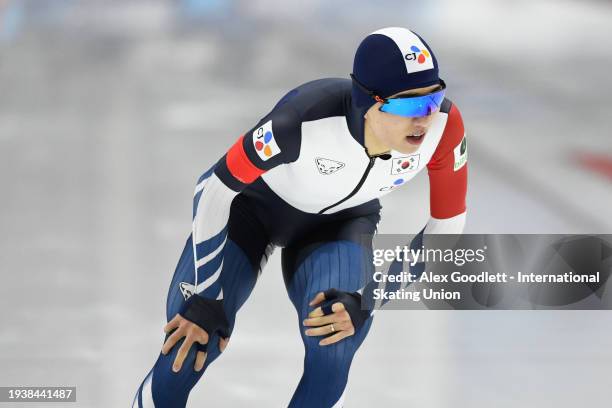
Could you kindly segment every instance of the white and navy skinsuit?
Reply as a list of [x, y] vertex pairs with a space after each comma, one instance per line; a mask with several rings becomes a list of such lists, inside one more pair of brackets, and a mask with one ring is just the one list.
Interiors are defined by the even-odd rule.
[[[329, 346], [319, 346], [320, 337], [306, 337], [301, 323], [313, 308], [307, 305], [317, 292], [333, 288], [349, 292], [357, 291], [363, 283], [364, 254], [371, 257], [371, 246], [364, 245], [362, 234], [374, 235], [379, 218], [380, 204], [378, 198], [406, 184], [420, 171], [427, 168], [430, 182], [430, 217], [425, 233], [461, 233], [464, 224], [467, 177], [465, 132], [459, 111], [449, 100], [445, 100], [418, 150], [411, 155], [393, 151], [389, 154], [370, 157], [364, 146], [364, 109], [357, 109], [351, 102], [351, 80], [329, 78], [307, 83], [291, 91], [280, 100], [270, 113], [240, 137], [221, 159], [198, 180], [194, 201], [193, 233], [189, 238], [177, 267], [167, 298], [167, 320], [172, 319], [192, 294], [208, 299], [221, 299], [231, 333], [237, 311], [248, 297], [263, 266], [274, 247], [282, 247], [282, 267], [288, 293], [297, 311], [299, 325], [305, 348], [304, 371], [289, 407], [339, 407], [343, 405], [345, 387], [352, 358], [368, 332], [372, 318], [353, 335]], [[205, 368], [200, 373], [193, 370], [196, 351], [192, 348], [179, 374], [172, 372], [171, 367], [181, 342], [167, 355], [160, 354], [155, 365], [140, 386], [134, 403], [136, 407], [184, 407], [190, 391], [206, 369], [219, 355], [218, 336], [211, 336]]]

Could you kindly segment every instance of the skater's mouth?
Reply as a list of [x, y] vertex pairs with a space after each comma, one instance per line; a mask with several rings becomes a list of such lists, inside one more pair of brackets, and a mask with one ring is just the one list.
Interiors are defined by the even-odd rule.
[[426, 132], [419, 132], [414, 134], [408, 135], [405, 138], [407, 142], [413, 145], [420, 145], [423, 140]]

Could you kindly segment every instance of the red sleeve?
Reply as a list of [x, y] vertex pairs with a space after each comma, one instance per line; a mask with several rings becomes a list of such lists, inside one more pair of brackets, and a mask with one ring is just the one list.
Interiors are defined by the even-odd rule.
[[276, 109], [258, 122], [258, 124], [239, 138], [219, 161], [215, 167], [215, 174], [225, 185], [236, 192], [240, 192], [264, 173], [280, 165], [293, 161], [299, 154], [301, 139], [301, 124], [300, 119], [294, 109]]
[[254, 165], [245, 152], [243, 140], [245, 136], [241, 136], [229, 150], [226, 155], [226, 165], [231, 175], [241, 182], [247, 184], [251, 183], [265, 172], [265, 170], [259, 168]]
[[428, 165], [427, 164], [430, 184], [430, 212], [432, 217], [439, 219], [451, 218], [466, 211], [465, 201], [467, 190], [467, 143], [462, 119], [459, 111], [453, 103], [448, 114], [448, 119], [441, 139]]

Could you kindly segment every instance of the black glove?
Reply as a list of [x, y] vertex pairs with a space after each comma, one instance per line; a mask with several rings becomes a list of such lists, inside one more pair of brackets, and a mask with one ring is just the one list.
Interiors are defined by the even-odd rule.
[[342, 291], [333, 288], [325, 291], [324, 294], [326, 300], [322, 303], [321, 308], [325, 316], [333, 313], [332, 306], [335, 303], [341, 303], [343, 304], [351, 319], [353, 325], [356, 331], [364, 325], [366, 320], [370, 317], [371, 313], [369, 310], [362, 310], [361, 305], [361, 294], [354, 292], [351, 293]]
[[[183, 304], [178, 313], [188, 320], [197, 325], [206, 331], [210, 339], [214, 334], [218, 334], [221, 338], [226, 338], [230, 336], [229, 324], [223, 308], [223, 300], [210, 299], [204, 298], [198, 295], [194, 294]], [[206, 346], [196, 343], [198, 350], [206, 351]]]

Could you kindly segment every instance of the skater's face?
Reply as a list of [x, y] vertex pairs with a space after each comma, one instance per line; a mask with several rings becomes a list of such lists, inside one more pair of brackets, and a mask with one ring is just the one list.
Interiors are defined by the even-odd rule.
[[[406, 117], [380, 111], [381, 102], [377, 102], [365, 113], [365, 119], [366, 133], [368, 133], [374, 138], [377, 145], [382, 145], [390, 149], [406, 154], [412, 153], [416, 151], [427, 136], [427, 132], [439, 110], [437, 110], [426, 116], [418, 117]], [[400, 92], [389, 97], [390, 98], [399, 96], [418, 95], [426, 95], [439, 88], [439, 85], [432, 85], [432, 86], [407, 90]]]

